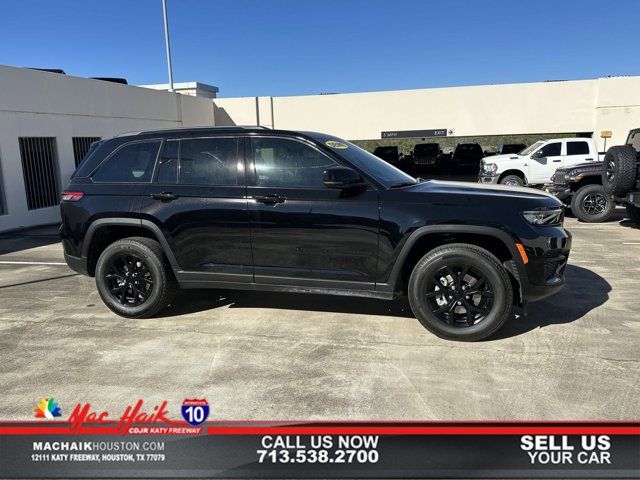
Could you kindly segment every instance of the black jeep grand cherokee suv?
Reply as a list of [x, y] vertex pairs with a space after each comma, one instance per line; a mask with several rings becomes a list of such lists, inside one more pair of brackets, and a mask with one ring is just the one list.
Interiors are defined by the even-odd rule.
[[231, 127], [152, 131], [124, 135], [95, 144], [70, 181], [61, 201], [62, 224], [61, 232], [67, 264], [78, 272], [96, 277], [97, 289], [108, 308], [125, 317], [148, 317], [166, 307], [180, 288], [220, 288], [317, 293], [391, 299], [406, 291], [416, 317], [427, 329], [444, 338], [476, 341], [492, 334], [512, 315], [513, 307], [555, 293], [564, 283], [563, 276], [572, 236], [562, 227], [562, 203], [548, 194], [529, 189], [435, 181], [420, 182], [345, 140], [318, 133]]

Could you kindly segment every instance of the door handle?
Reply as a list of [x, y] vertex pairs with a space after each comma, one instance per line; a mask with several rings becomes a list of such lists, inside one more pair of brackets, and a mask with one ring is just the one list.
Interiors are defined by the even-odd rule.
[[268, 204], [273, 204], [282, 203], [286, 201], [286, 197], [281, 196], [276, 194], [268, 194], [270, 195], [258, 196], [253, 197], [256, 201], [261, 203]]
[[591, 158], [586, 158], [585, 161], [592, 161], [595, 159]]
[[151, 196], [153, 199], [160, 200], [164, 202], [168, 202], [174, 200], [178, 198], [178, 196], [171, 192], [164, 192], [160, 193], [152, 194]]
[[561, 162], [561, 159], [556, 159], [558, 160], [553, 160], [551, 161], [558, 163], [556, 162]]

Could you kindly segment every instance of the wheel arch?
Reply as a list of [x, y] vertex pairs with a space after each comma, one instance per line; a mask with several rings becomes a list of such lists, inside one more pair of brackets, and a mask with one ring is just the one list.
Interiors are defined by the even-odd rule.
[[496, 256], [501, 262], [511, 278], [516, 298], [522, 299], [522, 284], [520, 279], [522, 274], [520, 258], [514, 238], [506, 232], [495, 227], [461, 225], [436, 225], [422, 227], [413, 232], [407, 240], [397, 258], [389, 278], [389, 286], [393, 292], [401, 292], [406, 291], [409, 277], [418, 261], [429, 251], [439, 246], [451, 243], [468, 243], [484, 248]]
[[499, 176], [498, 183], [500, 183], [506, 176], [510, 175], [514, 175], [518, 176], [524, 180], [525, 184], [528, 183], [527, 177], [523, 171], [518, 169], [509, 169], [504, 172]]
[[158, 226], [151, 221], [132, 218], [103, 218], [93, 221], [89, 226], [85, 235], [85, 240], [83, 245], [82, 256], [87, 259], [87, 269], [90, 276], [94, 275], [97, 261], [100, 255], [105, 248], [112, 243], [123, 238], [138, 236], [149, 238], [158, 241], [173, 270], [178, 270], [178, 265], [174, 255], [164, 235]]

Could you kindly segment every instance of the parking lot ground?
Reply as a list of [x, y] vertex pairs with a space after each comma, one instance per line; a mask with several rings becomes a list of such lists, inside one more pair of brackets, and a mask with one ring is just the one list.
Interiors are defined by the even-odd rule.
[[478, 343], [459, 343], [442, 340], [429, 333], [411, 316], [407, 303], [311, 295], [201, 290], [182, 292], [173, 306], [160, 317], [133, 321], [113, 315], [101, 302], [92, 279], [75, 274], [64, 263], [55, 228], [42, 228], [0, 237], [0, 419], [30, 419], [39, 396], [54, 396], [65, 419], [77, 402], [86, 402], [117, 415], [138, 398], [151, 402], [169, 401], [169, 414], [179, 418], [179, 406], [185, 397], [207, 398], [211, 406], [210, 419], [410, 419], [441, 420], [500, 419], [640, 419], [640, 303], [640, 230], [619, 215], [607, 224], [583, 224], [569, 218], [565, 223], [575, 236], [564, 290], [552, 297], [531, 305], [527, 316], [512, 319], [494, 338]]

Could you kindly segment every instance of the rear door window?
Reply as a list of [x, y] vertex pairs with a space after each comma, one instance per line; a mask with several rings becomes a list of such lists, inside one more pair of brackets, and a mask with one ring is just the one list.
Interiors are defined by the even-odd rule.
[[181, 140], [180, 155], [179, 183], [189, 185], [233, 186], [238, 185], [238, 139], [230, 137], [215, 137], [211, 138], [185, 139]]
[[156, 182], [158, 183], [173, 184], [177, 183], [179, 145], [179, 140], [169, 140], [164, 143], [163, 151], [158, 163]]
[[587, 142], [583, 141], [572, 141], [567, 143], [567, 155], [589, 155], [589, 146]]
[[161, 140], [153, 141], [137, 142], [125, 145], [117, 150], [99, 167], [92, 177], [94, 182], [105, 183], [145, 183], [150, 182], [157, 155], [161, 144]]

